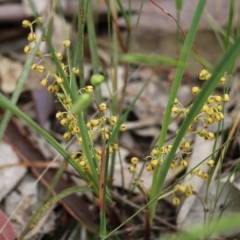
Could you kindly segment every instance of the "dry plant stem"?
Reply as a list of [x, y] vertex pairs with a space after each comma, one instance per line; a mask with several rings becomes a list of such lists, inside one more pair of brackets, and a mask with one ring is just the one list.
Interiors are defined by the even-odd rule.
[[53, 168], [55, 169], [59, 167], [59, 164], [57, 163], [52, 164], [50, 161], [50, 163], [48, 162], [44, 162], [38, 161], [40, 162], [29, 163], [25, 162], [27, 163], [19, 163], [7, 164], [0, 166], [0, 170], [11, 167], [21, 166], [30, 167], [46, 167]]
[[[151, 2], [163, 12], [167, 15], [172, 18], [179, 28], [186, 38], [187, 35], [177, 20], [167, 11], [155, 2], [152, 0], [149, 1]], [[202, 59], [198, 53], [195, 47], [194, 46], [193, 44], [192, 47], [192, 48], [196, 55], [198, 56], [199, 60], [201, 60], [201, 63], [204, 68], [206, 68], [206, 66], [204, 66]]]
[[227, 144], [225, 144], [223, 149], [221, 153], [221, 155], [217, 162], [217, 164], [213, 173], [212, 178], [213, 179], [215, 179], [216, 178], [219, 171], [219, 169], [221, 165], [221, 158], [223, 158], [229, 146], [229, 143], [232, 138], [233, 138], [235, 132], [236, 134], [237, 129], [239, 126], [240, 118], [240, 114], [238, 114], [233, 126], [231, 130], [227, 140], [226, 141]]
[[145, 213], [145, 229], [144, 236], [144, 240], [150, 240], [151, 232], [151, 228], [149, 218], [150, 220], [149, 211], [150, 210], [146, 210]]
[[[118, 199], [119, 200], [136, 209], [140, 209], [141, 207], [138, 205], [127, 199], [126, 199], [117, 193], [112, 191], [111, 190], [111, 195]], [[175, 231], [178, 231], [177, 227], [174, 225], [155, 215], [154, 218], [157, 221], [169, 228]]]
[[[113, 21], [113, 23], [115, 26], [116, 31], [119, 43], [123, 52], [126, 53], [127, 51], [127, 49], [125, 45], [122, 37], [121, 32], [119, 28], [119, 26], [113, 13], [111, 9], [109, 9], [111, 17]], [[110, 0], [105, 0], [105, 3], [107, 7], [108, 5], [108, 1]]]
[[193, 193], [199, 200], [203, 206], [205, 212], [208, 212], [209, 210], [208, 206], [207, 206], [202, 197], [198, 192], [194, 191], [193, 192]]

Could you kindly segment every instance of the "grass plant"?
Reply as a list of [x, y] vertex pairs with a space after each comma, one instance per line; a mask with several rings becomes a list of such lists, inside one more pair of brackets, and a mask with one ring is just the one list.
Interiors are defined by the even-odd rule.
[[[0, 93], [0, 106], [7, 111], [0, 125], [0, 138], [2, 138], [5, 129], [12, 114], [20, 118], [33, 128], [55, 148], [86, 182], [86, 186], [68, 189], [58, 195], [53, 197], [38, 210], [25, 230], [19, 238], [24, 238], [51, 206], [62, 198], [72, 193], [89, 191], [98, 199], [99, 211], [99, 230], [97, 234], [100, 239], [119, 239], [114, 234], [129, 221], [144, 210], [150, 213], [146, 215], [145, 233], [151, 228], [159, 200], [167, 196], [173, 196], [172, 205], [180, 205], [181, 201], [174, 193], [179, 192], [186, 197], [191, 197], [195, 187], [190, 183], [180, 182], [164, 189], [164, 185], [169, 169], [178, 166], [185, 168], [189, 165], [184, 157], [191, 154], [191, 144], [188, 138], [188, 134], [195, 134], [210, 142], [218, 135], [208, 130], [208, 126], [215, 122], [221, 124], [224, 118], [224, 105], [229, 99], [228, 91], [230, 85], [228, 81], [234, 73], [236, 60], [240, 53], [240, 38], [233, 35], [234, 0], [229, 1], [229, 13], [226, 31], [221, 35], [217, 34], [218, 38], [222, 38], [221, 43], [224, 51], [220, 60], [212, 69], [203, 69], [199, 74], [200, 80], [204, 81], [202, 88], [192, 87], [193, 103], [188, 106], [183, 106], [176, 98], [184, 73], [188, 68], [187, 58], [195, 51], [193, 43], [206, 6], [206, 0], [199, 0], [192, 19], [191, 24], [185, 39], [177, 27], [177, 41], [180, 58], [176, 60], [159, 54], [147, 55], [133, 52], [137, 32], [131, 33], [131, 1], [128, 2], [128, 12], [124, 7], [122, 1], [106, 1], [108, 25], [108, 35], [111, 59], [111, 73], [112, 89], [109, 89], [111, 98], [108, 102], [104, 102], [100, 87], [107, 76], [97, 51], [96, 28], [93, 16], [94, 1], [79, 0], [78, 15], [78, 32], [76, 44], [67, 39], [63, 41], [67, 61], [63, 61], [63, 55], [54, 49], [52, 41], [52, 25], [55, 7], [51, 9], [51, 13], [46, 25], [42, 25], [42, 18], [38, 17], [32, 22], [24, 20], [22, 26], [29, 29], [28, 44], [24, 49], [28, 57], [15, 92], [10, 100]], [[126, 77], [122, 94], [123, 98], [119, 101], [117, 96], [118, 86], [117, 72], [120, 63], [124, 63], [128, 74], [131, 64], [140, 64], [149, 66], [163, 64], [176, 68], [176, 71], [157, 144], [149, 153], [144, 171], [152, 171], [152, 182], [151, 189], [146, 189], [141, 181], [141, 174], [137, 172], [136, 167], [139, 162], [137, 157], [131, 158], [131, 164], [127, 170], [138, 180], [136, 186], [143, 195], [146, 203], [134, 214], [113, 230], [108, 223], [108, 213], [113, 204], [111, 193], [113, 185], [107, 184], [109, 176], [112, 180], [115, 175], [114, 171], [115, 157], [118, 153], [119, 148], [118, 137], [120, 133], [126, 131], [125, 121], [145, 88], [149, 84], [147, 80], [126, 110], [122, 110], [128, 82]], [[16, 104], [22, 90], [23, 85], [30, 70], [39, 73], [46, 73], [45, 77], [40, 81], [40, 85], [55, 96], [55, 101], [61, 104], [64, 110], [56, 113], [56, 117], [61, 125], [65, 127], [64, 139], [68, 141], [72, 138], [76, 138], [79, 144], [79, 152], [70, 152], [40, 126], [21, 111]], [[170, 239], [204, 239], [212, 234], [227, 231], [231, 227], [236, 229], [240, 220], [240, 213], [227, 216], [221, 215], [217, 221], [209, 217], [208, 228], [203, 224], [195, 227], [183, 233], [177, 233]], [[213, 154], [203, 161], [190, 172], [186, 173], [202, 179], [211, 183], [213, 170], [216, 165], [215, 154], [219, 149], [213, 149]], [[93, 73], [88, 86], [85, 82], [84, 61], [84, 35], [86, 29], [88, 35]], [[167, 131], [173, 115], [182, 115], [184, 119], [171, 144], [166, 144]], [[128, 36], [125, 43], [121, 38], [121, 33], [117, 23], [117, 11], [120, 11], [128, 29]], [[49, 53], [43, 54], [39, 47], [42, 39], [35, 36], [34, 27], [35, 23], [41, 28]], [[176, 1], [177, 21], [180, 25], [180, 15], [185, 1]], [[221, 96], [213, 93], [217, 85], [227, 83]], [[96, 110], [95, 116], [91, 119], [87, 113], [90, 106], [94, 106]], [[101, 148], [96, 146], [95, 138], [99, 134], [101, 138]], [[204, 172], [200, 166], [206, 163], [209, 167], [209, 172]], [[48, 61], [53, 61], [58, 71], [52, 69]], [[141, 17], [141, 11], [144, 6], [142, 0], [137, 25]], [[193, 130], [196, 123], [202, 123], [201, 128]], [[32, 63], [35, 56], [41, 59], [36, 63]], [[233, 224], [229, 224], [229, 219], [236, 219]], [[182, 47], [180, 42], [184, 38], [184, 43]], [[163, 13], [159, 8], [159, 15]], [[145, 239], [151, 239], [147, 237], [146, 233]]]

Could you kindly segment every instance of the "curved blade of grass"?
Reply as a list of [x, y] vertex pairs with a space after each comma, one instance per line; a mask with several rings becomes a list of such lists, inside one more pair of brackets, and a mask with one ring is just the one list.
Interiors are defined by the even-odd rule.
[[185, 68], [186, 66], [183, 62], [174, 60], [171, 58], [167, 57], [163, 55], [157, 54], [153, 54], [149, 56], [148, 55], [140, 54], [124, 54], [120, 56], [120, 61], [128, 63], [137, 64], [142, 64], [149, 65], [153, 66], [161, 64], [164, 64], [176, 67], [180, 67]]
[[189, 113], [183, 122], [177, 135], [174, 141], [173, 146], [171, 151], [168, 155], [160, 171], [157, 179], [158, 181], [156, 185], [158, 186], [158, 193], [161, 191], [163, 184], [172, 160], [175, 155], [175, 153], [183, 138], [188, 128], [193, 121], [195, 116], [197, 115], [208, 97], [216, 87], [219, 83], [219, 79], [223, 76], [224, 72], [233, 65], [236, 59], [240, 53], [240, 37], [235, 43], [224, 55], [213, 71], [212, 76], [203, 86], [199, 94], [194, 101]]
[[185, 233], [174, 234], [174, 236], [168, 235], [169, 236], [159, 238], [159, 240], [169, 240], [167, 239], [176, 240], [193, 240], [210, 239], [211, 234], [216, 234], [220, 235], [230, 231], [239, 230], [240, 214], [238, 213], [233, 213], [228, 215], [223, 216], [219, 219], [211, 220], [211, 222], [207, 222], [204, 226], [204, 224], [198, 224], [194, 226], [190, 226], [188, 227], [188, 231]]
[[[33, 60], [41, 42], [41, 40], [39, 40], [36, 45], [32, 50], [24, 66], [18, 81], [17, 86], [14, 92], [13, 93], [11, 100], [12, 104], [16, 104], [17, 101], [22, 91], [24, 85], [27, 79]], [[3, 136], [7, 125], [11, 117], [11, 113], [10, 111], [6, 111], [0, 125], [0, 142]]]
[[[106, 220], [106, 197], [108, 196], [107, 191], [107, 178], [108, 174], [109, 156], [109, 148], [111, 145], [111, 144], [117, 136], [118, 135], [121, 124], [123, 124], [127, 117], [130, 111], [131, 111], [135, 104], [138, 99], [147, 85], [148, 85], [149, 81], [147, 81], [143, 86], [139, 92], [133, 100], [126, 111], [121, 117], [118, 121], [107, 143], [106, 150], [106, 156], [104, 170], [104, 179], [101, 179], [103, 187], [102, 192], [103, 190], [103, 195], [102, 202], [103, 200], [102, 206], [102, 210], [100, 214], [101, 221], [99, 222], [101, 223], [100, 230], [102, 227], [103, 231], [104, 232], [105, 232]], [[106, 236], [102, 236], [100, 237], [104, 237]]]
[[68, 153], [54, 138], [43, 129], [40, 126], [27, 116], [20, 110], [14, 105], [5, 97], [0, 93], [0, 106], [10, 111], [15, 115], [24, 120], [27, 124], [33, 128], [51, 144], [63, 157], [69, 160], [69, 162], [82, 177], [87, 181], [89, 181], [89, 179], [85, 172], [82, 170], [80, 166], [76, 163], [74, 159], [70, 157]]
[[[97, 50], [96, 36], [92, 10], [92, 6], [91, 1], [89, 1], [87, 7], [87, 23], [88, 37], [90, 49], [91, 57], [91, 61], [94, 75], [95, 74], [99, 73], [99, 58]], [[100, 87], [96, 87], [95, 89], [96, 97], [97, 102], [100, 103], [102, 102], [101, 88]]]
[[234, 5], [235, 1], [231, 0], [230, 0], [229, 7], [228, 21], [227, 26], [227, 30], [225, 36], [225, 49], [227, 49], [229, 47], [231, 35], [232, 35], [233, 27], [234, 11]]
[[36, 225], [46, 213], [52, 206], [62, 199], [74, 193], [81, 192], [87, 192], [92, 190], [88, 187], [79, 186], [75, 186], [70, 188], [69, 188], [61, 192], [57, 195], [53, 197], [47, 202], [44, 205], [41, 209], [41, 210], [31, 222], [29, 225], [20, 236], [19, 238], [20, 240], [23, 239], [26, 234], [33, 229]]
[[[85, 123], [84, 117], [85, 109], [82, 110], [77, 113], [78, 117], [78, 125], [80, 129], [82, 139], [83, 139], [83, 150], [89, 162], [89, 165], [91, 169], [92, 174], [89, 175], [94, 185], [94, 189], [97, 190], [98, 182], [98, 175], [96, 170], [96, 166], [94, 163], [90, 149], [93, 149], [92, 143], [93, 142], [89, 140], [89, 135], [88, 135]], [[72, 100], [73, 104], [77, 101], [78, 101], [78, 91], [77, 84], [73, 83], [75, 87], [71, 88], [69, 82], [65, 73], [61, 65], [60, 61], [57, 57], [51, 41], [50, 34], [47, 37], [46, 42], [49, 49], [52, 55], [54, 62], [55, 63], [60, 75], [64, 80], [63, 84], [67, 94], [69, 94], [69, 95]], [[80, 78], [84, 80], [80, 81], [80, 82], [84, 82], [84, 84], [81, 83], [81, 85], [85, 86], [84, 78], [84, 74], [81, 73], [83, 67], [83, 65], [81, 69], [79, 66], [80, 74]], [[83, 6], [84, 7], [84, 3], [82, 7], [78, 6], [81, 10]], [[81, 57], [81, 52], [79, 57], [80, 59]], [[84, 63], [80, 61], [82, 64]], [[80, 1], [83, 2], [85, 1]]]
[[[171, 111], [178, 89], [179, 88], [184, 71], [184, 67], [178, 67], [175, 76], [165, 113], [162, 128], [160, 133], [160, 137], [158, 143], [158, 147], [159, 149], [163, 146], [167, 132], [168, 126], [170, 122], [171, 115]], [[184, 44], [180, 59], [179, 61], [182, 63], [186, 63], [194, 40], [198, 25], [206, 3], [206, 0], [199, 0], [191, 25]], [[167, 168], [171, 163], [169, 161], [169, 165], [163, 166], [159, 174], [159, 166], [155, 168], [153, 175], [152, 183], [152, 187], [150, 195], [150, 200], [154, 198], [161, 192], [164, 181], [166, 176]], [[157, 202], [155, 201], [150, 206], [150, 217], [152, 221], [155, 212]], [[161, 174], [164, 173], [164, 175]]]
[[[122, 1], [118, 0], [117, 1], [118, 5], [120, 9], [120, 11], [123, 16], [125, 21], [128, 28], [130, 28], [130, 16], [128, 16], [122, 4]], [[131, 14], [130, 12], [129, 14]]]

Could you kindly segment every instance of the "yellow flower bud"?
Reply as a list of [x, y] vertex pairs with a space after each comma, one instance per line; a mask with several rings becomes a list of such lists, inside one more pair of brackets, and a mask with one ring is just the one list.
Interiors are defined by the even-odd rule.
[[200, 91], [199, 87], [193, 87], [192, 89], [192, 93], [195, 97]]
[[146, 166], [146, 170], [149, 171], [153, 171], [154, 169], [154, 168], [151, 164], [147, 164]]
[[31, 26], [32, 25], [30, 21], [27, 20], [23, 20], [22, 23], [22, 27], [27, 28]]
[[180, 165], [184, 168], [186, 168], [188, 165], [187, 161], [185, 160], [181, 160]]
[[120, 127], [120, 131], [122, 132], [126, 131], [126, 125], [125, 124], [121, 124]]
[[224, 102], [228, 102], [230, 99], [229, 95], [228, 94], [224, 94], [222, 99]]
[[64, 46], [68, 48], [68, 46], [69, 48], [71, 44], [70, 40], [64, 40], [63, 43]]
[[180, 199], [176, 197], [174, 197], [172, 201], [172, 204], [176, 206], [180, 204]]
[[40, 85], [44, 87], [45, 86], [48, 84], [48, 79], [47, 78], [43, 78], [40, 83]]
[[73, 66], [72, 70], [74, 74], [78, 75], [79, 73], [79, 69], [74, 67]]
[[93, 91], [93, 86], [89, 85], [85, 87], [85, 91], [88, 93], [92, 93]]
[[58, 111], [55, 116], [57, 119], [61, 120], [63, 117], [63, 113], [59, 111]]
[[136, 157], [132, 157], [131, 159], [131, 163], [135, 165], [138, 163], [138, 158]]
[[62, 118], [64, 119], [61, 119], [60, 123], [62, 126], [66, 126], [68, 122], [67, 118]]
[[112, 127], [113, 126], [117, 123], [117, 117], [115, 116], [111, 116], [109, 119], [109, 123]]
[[71, 137], [71, 133], [67, 132], [63, 134], [63, 138], [68, 141]]
[[208, 71], [205, 69], [201, 70], [201, 72], [199, 74], [199, 79], [205, 81], [203, 80], [208, 80], [206, 79], [208, 74], [209, 74], [209, 71]]
[[214, 161], [215, 160], [211, 159], [207, 161], [207, 163], [209, 167], [213, 167], [214, 165]]
[[55, 81], [56, 79], [56, 81], [59, 85], [63, 83], [63, 79], [60, 77], [56, 77]]
[[135, 173], [136, 172], [136, 168], [132, 165], [129, 167], [128, 168], [129, 172], [131, 173]]
[[30, 42], [34, 42], [36, 39], [36, 34], [31, 32], [31, 33], [28, 34], [27, 40]]
[[104, 103], [102, 103], [98, 106], [100, 111], [105, 111], [107, 109], [107, 105]]
[[31, 51], [31, 46], [27, 45], [25, 46], [23, 51], [25, 52], [23, 53], [29, 54]]

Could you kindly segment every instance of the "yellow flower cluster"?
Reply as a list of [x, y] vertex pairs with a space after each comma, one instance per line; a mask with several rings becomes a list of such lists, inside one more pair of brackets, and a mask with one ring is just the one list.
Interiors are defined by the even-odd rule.
[[[45, 77], [41, 79], [40, 84], [41, 86], [46, 87], [47, 91], [55, 94], [56, 101], [61, 103], [64, 109], [63, 111], [58, 111], [55, 116], [59, 121], [60, 124], [66, 128], [63, 138], [67, 141], [74, 137], [76, 137], [79, 143], [81, 149], [83, 149], [83, 141], [80, 129], [78, 123], [78, 115], [72, 110], [74, 109], [70, 93], [66, 89], [65, 84], [71, 85], [71, 73], [78, 75], [80, 70], [74, 66], [72, 69], [62, 61], [63, 57], [61, 53], [55, 51], [55, 55], [61, 63], [61, 67], [63, 71], [64, 75], [53, 71], [49, 63], [49, 59], [53, 59], [53, 54], [43, 54], [39, 49], [35, 55], [40, 58], [39, 62], [31, 65], [31, 70], [37, 73], [46, 73]], [[107, 141], [110, 137], [119, 119], [115, 116], [108, 117], [106, 114], [107, 106], [106, 102], [98, 104], [99, 118], [93, 119], [86, 123], [86, 127], [88, 134], [88, 140], [92, 143], [99, 133], [103, 141]], [[22, 23], [22, 27], [31, 29], [27, 38], [30, 43], [24, 47], [24, 53], [29, 54], [37, 40], [36, 35], [33, 30], [33, 24], [42, 22], [42, 18], [38, 18], [32, 22], [25, 20]], [[101, 82], [105, 79], [102, 75], [98, 74], [96, 76], [92, 76], [92, 84], [78, 90], [79, 97], [88, 95], [88, 99], [92, 100], [92, 94], [97, 83], [96, 82]], [[71, 155], [84, 171], [91, 173], [88, 161], [83, 151], [76, 153], [72, 153]], [[102, 157], [102, 149], [98, 149], [92, 148], [92, 156], [96, 159], [100, 161]], [[109, 149], [110, 154], [119, 149], [118, 143], [112, 143]], [[70, 48], [71, 44], [70, 40], [64, 40], [62, 45], [66, 48]], [[126, 131], [126, 124], [120, 124], [120, 131]], [[95, 144], [88, 144], [92, 146]]]

